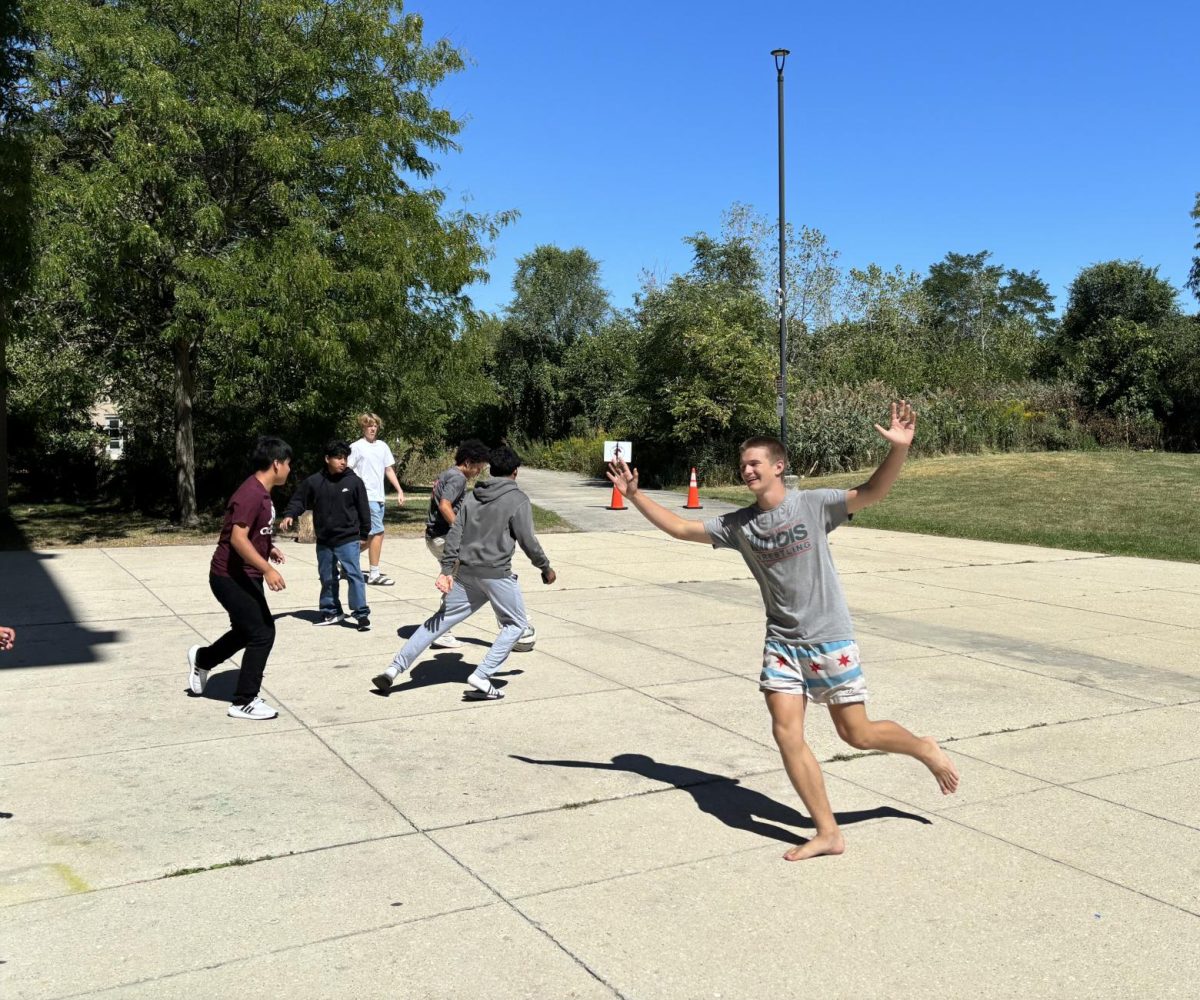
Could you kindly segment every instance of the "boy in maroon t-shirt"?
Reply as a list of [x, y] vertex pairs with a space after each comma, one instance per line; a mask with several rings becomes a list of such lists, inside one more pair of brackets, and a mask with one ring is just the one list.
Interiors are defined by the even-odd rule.
[[259, 697], [263, 674], [275, 637], [274, 621], [265, 598], [264, 583], [273, 591], [285, 590], [285, 581], [271, 563], [283, 564], [286, 558], [272, 543], [275, 513], [269, 490], [287, 481], [292, 454], [289, 444], [276, 437], [260, 437], [252, 460], [256, 471], [235, 492], [228, 502], [220, 537], [210, 565], [210, 588], [230, 618], [230, 630], [209, 647], [193, 646], [187, 652], [190, 694], [202, 695], [210, 670], [244, 648], [235, 695], [227, 714], [233, 718], [260, 720], [275, 718], [279, 712]]

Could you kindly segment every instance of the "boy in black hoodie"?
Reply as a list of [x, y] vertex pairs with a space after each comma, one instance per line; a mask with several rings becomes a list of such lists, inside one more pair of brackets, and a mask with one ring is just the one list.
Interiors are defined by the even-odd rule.
[[[289, 530], [295, 517], [307, 509], [312, 509], [318, 569], [321, 584], [320, 617], [314, 625], [330, 625], [353, 619], [361, 631], [367, 629], [370, 624], [365, 585], [360, 563], [361, 542], [365, 542], [370, 532], [370, 512], [364, 483], [347, 465], [351, 449], [347, 441], [331, 440], [325, 448], [325, 469], [305, 479], [288, 504], [280, 524], [282, 530]], [[347, 576], [351, 614], [343, 614], [339, 594], [339, 564]]]
[[490, 452], [490, 477], [478, 483], [464, 503], [447, 536], [441, 559], [441, 572], [434, 584], [445, 596], [441, 609], [417, 629], [386, 670], [372, 680], [378, 691], [387, 692], [398, 675], [406, 671], [435, 639], [490, 602], [501, 628], [486, 657], [466, 681], [483, 700], [498, 700], [505, 695], [490, 682], [529, 623], [517, 577], [510, 569], [515, 544], [519, 544], [548, 585], [557, 578], [534, 533], [530, 501], [515, 482], [521, 459], [511, 448], [503, 446]]

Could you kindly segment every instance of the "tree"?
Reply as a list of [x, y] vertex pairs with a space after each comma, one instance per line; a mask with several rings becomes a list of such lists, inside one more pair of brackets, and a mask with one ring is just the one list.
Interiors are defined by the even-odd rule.
[[236, 431], [250, 432], [272, 417], [280, 428], [333, 422], [364, 396], [401, 408], [409, 393], [426, 391], [424, 377], [470, 307], [462, 288], [485, 274], [486, 242], [508, 218], [443, 212], [443, 192], [426, 184], [437, 168], [430, 156], [453, 150], [461, 122], [431, 102], [431, 91], [446, 75], [462, 68], [461, 56], [445, 41], [423, 43], [421, 18], [382, 0], [230, 0], [28, 0], [39, 52], [33, 77], [39, 111], [36, 291], [78, 338], [108, 358], [115, 397], [161, 403], [164, 385], [170, 386], [178, 510], [185, 524], [197, 517], [194, 411], [199, 404], [215, 427], [225, 413], [237, 415]]
[[1168, 393], [1168, 368], [1187, 363], [1186, 353], [1172, 343], [1178, 333], [1187, 331], [1180, 324], [1176, 289], [1157, 275], [1157, 268], [1150, 268], [1137, 261], [1107, 261], [1084, 268], [1070, 285], [1068, 305], [1061, 322], [1058, 338], [1059, 362], [1080, 386], [1086, 402], [1097, 409], [1110, 411], [1120, 417], [1160, 421], [1171, 414], [1175, 404]]
[[17, 326], [17, 304], [28, 279], [31, 259], [30, 230], [32, 207], [32, 189], [30, 139], [30, 109], [25, 81], [31, 66], [30, 34], [26, 28], [21, 0], [7, 0], [0, 8], [0, 511], [8, 508], [9, 475], [8, 413], [9, 409], [9, 346]]
[[[1200, 254], [1193, 257], [1191, 269], [1186, 284], [1198, 300], [1200, 300]], [[1195, 220], [1195, 228], [1200, 232], [1200, 192], [1197, 192], [1195, 203], [1190, 216]], [[1200, 239], [1198, 239], [1194, 248], [1200, 252]]]
[[[827, 238], [820, 230], [804, 225], [797, 230], [789, 222], [785, 226], [785, 274], [787, 282], [788, 327], [795, 337], [789, 339], [789, 364], [795, 361], [800, 337], [832, 322], [835, 300], [842, 275], [836, 263], [840, 253], [829, 246]], [[746, 204], [736, 202], [722, 216], [722, 240], [727, 243], [743, 242], [751, 247], [759, 270], [762, 292], [769, 301], [777, 301], [779, 257], [778, 225]]]
[[990, 250], [973, 254], [948, 253], [942, 261], [932, 265], [923, 284], [934, 326], [962, 340], [975, 342], [986, 354], [991, 340], [1003, 324], [1014, 323], [1022, 325], [1033, 335], [1044, 335], [1052, 329], [1053, 298], [1046, 284], [1035, 271], [1027, 273], [990, 263]]
[[642, 333], [631, 315], [620, 313], [613, 316], [596, 334], [579, 338], [564, 356], [563, 377], [579, 407], [579, 422], [571, 432], [583, 432], [603, 428], [618, 436], [629, 434], [631, 428], [644, 425], [645, 403], [637, 393], [637, 369]]
[[580, 247], [567, 250], [551, 245], [540, 245], [518, 259], [513, 282], [514, 298], [509, 304], [495, 358], [498, 390], [504, 399], [511, 426], [523, 434], [540, 437], [555, 437], [564, 432], [579, 410], [562, 375], [565, 356], [580, 339], [597, 334], [610, 313], [608, 294], [599, 283], [599, 263]]
[[676, 275], [665, 286], [646, 289], [638, 298], [637, 320], [642, 330], [636, 369], [636, 395], [644, 402], [638, 434], [649, 441], [671, 446], [672, 453], [685, 452], [757, 433], [772, 425], [773, 383], [778, 364], [763, 333], [770, 330], [770, 307], [761, 294], [758, 269], [745, 267], [747, 245], [740, 241], [722, 242], [700, 235], [688, 239], [695, 252], [693, 267], [686, 275]]
[[1115, 260], [1092, 265], [1082, 270], [1070, 286], [1067, 306], [1060, 325], [1060, 339], [1068, 346], [1077, 344], [1089, 337], [1105, 322], [1118, 319], [1153, 327], [1178, 314], [1176, 302], [1177, 292], [1167, 281], [1158, 277], [1158, 267], [1150, 268], [1137, 261]]

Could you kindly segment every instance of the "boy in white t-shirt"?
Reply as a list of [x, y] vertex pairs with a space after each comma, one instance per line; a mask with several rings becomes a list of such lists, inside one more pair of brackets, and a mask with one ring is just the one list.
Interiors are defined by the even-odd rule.
[[384, 529], [385, 479], [393, 485], [397, 492], [397, 503], [403, 507], [405, 495], [394, 469], [395, 459], [387, 443], [377, 438], [383, 426], [380, 418], [373, 413], [363, 413], [358, 419], [363, 436], [352, 444], [348, 465], [363, 481], [366, 487], [371, 517], [370, 535], [365, 545], [369, 555], [369, 571], [366, 578], [367, 585], [392, 586], [394, 581], [379, 571]]

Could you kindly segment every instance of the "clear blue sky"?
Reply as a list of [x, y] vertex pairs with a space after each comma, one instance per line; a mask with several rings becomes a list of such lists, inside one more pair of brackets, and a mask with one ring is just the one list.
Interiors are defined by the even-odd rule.
[[[406, 6], [425, 17], [427, 39], [446, 36], [470, 57], [471, 66], [436, 89], [437, 103], [468, 119], [460, 153], [444, 157], [438, 179], [456, 206], [466, 197], [475, 212], [517, 208], [522, 217], [498, 239], [490, 284], [471, 290], [479, 306], [499, 309], [509, 300], [515, 259], [541, 243], [584, 247], [599, 260], [614, 306], [629, 306], [643, 267], [665, 275], [687, 269], [691, 258], [680, 238], [699, 230], [716, 233], [723, 209], [743, 201], [774, 217], [776, 210], [776, 88], [771, 49], [785, 46], [788, 220], [822, 229], [846, 267], [876, 263], [922, 271], [949, 252], [991, 250], [1002, 265], [1041, 272], [1063, 308], [1067, 286], [1082, 266], [1109, 258], [1139, 258], [1182, 288], [1197, 237], [1189, 214], [1200, 184], [1200, 8], [1196, 0], [1010, 2], [1003, 5], [945, 2], [824, 4], [647, 0], [587, 4], [558, 0], [419, 0]], [[1191, 312], [1198, 303], [1185, 291], [1179, 302]]]

